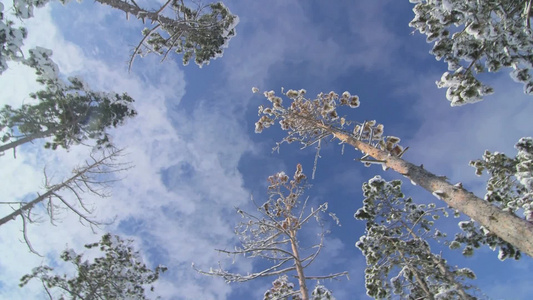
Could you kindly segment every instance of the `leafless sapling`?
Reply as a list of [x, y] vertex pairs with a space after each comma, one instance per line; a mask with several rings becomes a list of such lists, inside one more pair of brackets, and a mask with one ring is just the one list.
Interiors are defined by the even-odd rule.
[[[336, 278], [348, 274], [343, 272], [321, 276], [310, 276], [305, 273], [305, 269], [316, 259], [324, 245], [324, 229], [319, 234], [319, 241], [308, 247], [304, 247], [300, 238], [302, 227], [315, 219], [322, 228], [323, 224], [320, 216], [327, 211], [327, 203], [323, 203], [315, 209], [307, 207], [308, 197], [303, 202], [300, 198], [304, 195], [306, 177], [303, 173], [302, 166], [298, 164], [292, 180], [283, 171], [269, 177], [268, 200], [261, 205], [256, 205], [260, 215], [249, 213], [237, 208], [237, 211], [245, 221], [240, 222], [235, 231], [242, 245], [232, 250], [216, 250], [222, 253], [232, 256], [244, 255], [244, 256], [270, 262], [269, 266], [259, 271], [244, 275], [230, 272], [221, 267], [207, 271], [195, 269], [203, 274], [222, 277], [228, 282], [242, 282], [262, 277], [272, 276], [293, 275], [298, 279], [299, 288], [295, 290], [291, 289], [283, 289], [281, 297], [294, 297], [289, 299], [318, 299], [314, 295], [325, 290], [320, 284], [310, 295], [307, 285], [307, 280], [320, 280]], [[271, 294], [275, 292], [271, 289], [265, 293], [265, 299], [273, 299]], [[330, 214], [335, 219], [335, 214]]]

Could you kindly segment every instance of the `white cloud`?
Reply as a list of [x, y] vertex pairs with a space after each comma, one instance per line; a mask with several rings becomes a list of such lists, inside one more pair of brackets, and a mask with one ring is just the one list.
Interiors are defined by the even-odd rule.
[[[157, 292], [166, 298], [223, 299], [232, 289], [221, 281], [201, 277], [189, 266], [193, 261], [203, 267], [215, 266], [220, 258], [213, 248], [233, 245], [233, 218], [227, 216], [235, 206], [248, 200], [249, 196], [242, 186], [242, 179], [237, 167], [240, 156], [250, 148], [245, 132], [237, 119], [210, 110], [208, 105], [199, 105], [192, 115], [180, 110], [167, 111], [167, 103], [178, 104], [185, 93], [185, 78], [178, 65], [171, 60], [159, 65], [156, 57], [135, 61], [142, 74], [127, 74], [125, 61], [113, 62], [88, 56], [81, 48], [66, 40], [54, 25], [50, 8], [36, 10], [35, 17], [25, 24], [30, 34], [26, 46], [39, 45], [54, 49], [54, 58], [63, 73], [81, 75], [93, 89], [120, 92], [127, 91], [136, 101], [135, 106], [139, 115], [123, 126], [112, 131], [114, 144], [126, 148], [127, 155], [124, 159], [133, 163], [135, 167], [123, 173], [124, 179], [113, 186], [111, 199], [100, 199], [87, 194], [85, 198], [88, 203], [94, 203], [96, 217], [105, 220], [118, 216], [114, 225], [97, 232], [113, 229], [119, 233], [123, 230], [137, 239], [152, 263], [165, 261], [170, 270], [159, 282]], [[41, 168], [47, 163], [59, 178], [87, 157], [88, 149], [84, 147], [74, 147], [69, 151], [59, 150], [55, 151], [43, 150], [37, 143], [28, 147], [19, 147], [16, 160], [6, 154], [2, 159], [2, 175], [11, 179], [2, 181], [3, 195], [18, 199], [28, 193], [36, 192], [42, 182]], [[0, 252], [4, 258], [0, 264], [4, 271], [0, 277], [3, 298], [16, 299], [34, 298], [42, 290], [36, 281], [23, 290], [17, 287], [19, 278], [36, 266], [47, 261], [27, 252], [20, 240], [20, 219], [0, 228], [3, 232]], [[73, 214], [63, 214], [57, 227], [51, 226], [44, 217], [43, 223], [29, 228], [30, 238], [35, 249], [49, 257], [56, 257], [67, 245], [81, 252], [83, 244], [98, 240], [100, 235], [93, 235], [89, 228], [81, 226]], [[29, 80], [21, 88], [4, 95], [19, 101], [34, 85], [28, 71], [13, 68], [0, 78], [5, 83], [15, 83], [26, 76]], [[161, 181], [161, 171], [184, 162], [194, 170], [193, 178], [180, 178], [179, 173], [167, 179], [167, 186]], [[139, 221], [144, 225], [134, 231], [123, 227]], [[249, 269], [249, 262], [243, 262], [235, 267]], [[15, 100], [11, 104], [21, 104]], [[2, 213], [10, 209], [3, 208]], [[127, 52], [122, 56], [127, 59]]]
[[[118, 221], [108, 228], [135, 238], [151, 263], [165, 263], [171, 268], [157, 285], [157, 293], [165, 298], [224, 299], [233, 291], [254, 287], [258, 297], [264, 292], [265, 282], [228, 286], [221, 280], [203, 277], [193, 271], [189, 264], [194, 261], [201, 268], [215, 267], [218, 260], [226, 261], [212, 249], [232, 246], [235, 241], [232, 230], [239, 217], [233, 212], [233, 206], [247, 206], [249, 197], [237, 165], [243, 153], [251, 150], [255, 154], [270, 153], [271, 141], [260, 146], [252, 146], [248, 134], [253, 129], [243, 126], [245, 107], [251, 99], [250, 87], [279, 89], [279, 87], [263, 87], [273, 76], [272, 67], [281, 62], [302, 63], [312, 62], [307, 73], [293, 82], [310, 83], [303, 76], [310, 76], [320, 83], [333, 79], [352, 67], [395, 73], [402, 62], [391, 60], [398, 43], [387, 24], [387, 16], [381, 13], [385, 4], [350, 3], [342, 9], [336, 8], [324, 13], [329, 19], [321, 21], [332, 25], [337, 21], [347, 22], [351, 30], [337, 36], [313, 20], [305, 6], [295, 2], [273, 1], [268, 5], [258, 2], [227, 4], [238, 15], [239, 4], [256, 14], [242, 14], [237, 36], [230, 43], [221, 61], [223, 76], [222, 91], [210, 91], [211, 99], [198, 99], [191, 109], [178, 106], [186, 93], [185, 75], [178, 64], [169, 59], [161, 65], [155, 56], [136, 59], [132, 73], [126, 73], [128, 53], [132, 46], [132, 32], [139, 33], [136, 20], [124, 21], [124, 15], [97, 4], [69, 4], [64, 13], [74, 14], [70, 36], [55, 28], [49, 7], [36, 10], [36, 18], [27, 22], [30, 34], [27, 45], [37, 44], [54, 49], [54, 58], [64, 73], [82, 75], [94, 89], [128, 93], [134, 98], [139, 115], [113, 132], [113, 141], [129, 153], [126, 159], [136, 166], [123, 174], [125, 178], [114, 186], [112, 199], [100, 199], [88, 196], [87, 201], [94, 204], [97, 218], [105, 219], [118, 215]], [[399, 92], [416, 95], [409, 104], [421, 127], [409, 132], [407, 158], [454, 179], [474, 178], [473, 169], [467, 166], [468, 160], [481, 156], [484, 149], [502, 150], [511, 155], [517, 138], [528, 131], [530, 105], [520, 93], [502, 94], [470, 107], [450, 108], [441, 91], [437, 91], [433, 81], [441, 75], [416, 73], [412, 70], [402, 70], [396, 81], [410, 83]], [[19, 149], [16, 160], [9, 152], [2, 158], [2, 176], [10, 179], [0, 181], [2, 196], [12, 199], [37, 191], [42, 184], [42, 167], [46, 164], [60, 177], [87, 157], [87, 148], [74, 146], [69, 152], [44, 150], [36, 145]], [[46, 260], [27, 253], [20, 239], [20, 220], [2, 227], [0, 252], [5, 259], [0, 260], [2, 297], [12, 299], [33, 298], [42, 288], [34, 283], [29, 290], [16, 287], [19, 277]], [[31, 237], [36, 249], [54, 258], [67, 245], [78, 250], [83, 243], [99, 240], [99, 236], [79, 225], [76, 216], [64, 214], [57, 228], [45, 223], [31, 227]], [[352, 259], [346, 262], [353, 281], [330, 284], [338, 299], [353, 297], [348, 291], [356, 284], [358, 294], [362, 289], [364, 263], [358, 250], [351, 244], [345, 246], [332, 236], [327, 246], [325, 263], [317, 266], [318, 270], [326, 266], [328, 259], [341, 265], [343, 255]], [[14, 66], [0, 80], [11, 89], [2, 89], [2, 96], [15, 106], [27, 98], [27, 91], [36, 89], [33, 76], [23, 67]], [[351, 190], [359, 195], [362, 170], [338, 172], [311, 191], [326, 196], [333, 190]], [[269, 165], [254, 166], [254, 174], [282, 166], [281, 158], [274, 156]], [[233, 267], [243, 271], [251, 270], [252, 260], [241, 260]], [[318, 173], [328, 172], [325, 160], [319, 160]], [[497, 91], [520, 90], [502, 85]], [[291, 164], [285, 169], [289, 174], [295, 165]], [[337, 146], [331, 156], [339, 155]], [[405, 74], [415, 73], [414, 79]]]

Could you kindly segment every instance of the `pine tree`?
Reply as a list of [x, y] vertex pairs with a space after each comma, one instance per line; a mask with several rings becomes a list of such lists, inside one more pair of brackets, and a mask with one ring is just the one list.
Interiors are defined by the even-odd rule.
[[[8, 67], [8, 61], [12, 60], [17, 61], [22, 61], [24, 57], [22, 49], [23, 41], [27, 36], [27, 31], [23, 26], [16, 27], [14, 22], [7, 18], [4, 12], [4, 4], [0, 2], [0, 76]], [[19, 1], [14, 1], [14, 14], [16, 18], [23, 19], [27, 19], [33, 16], [33, 9], [34, 5], [42, 6], [41, 1], [36, 1], [30, 5], [20, 5], [25, 2]], [[44, 1], [45, 3], [49, 1]]]
[[475, 279], [474, 273], [468, 269], [451, 268], [440, 255], [433, 254], [429, 243], [432, 239], [438, 241], [445, 237], [444, 233], [434, 228], [434, 221], [441, 216], [448, 216], [447, 211], [441, 208], [436, 208], [436, 204], [414, 204], [411, 198], [406, 198], [401, 190], [401, 181], [397, 180], [389, 182], [383, 180], [379, 175], [363, 184], [364, 206], [356, 212], [355, 218], [366, 221], [366, 232], [356, 245], [363, 253], [366, 258], [367, 264], [365, 279], [368, 295], [377, 299], [390, 299], [394, 294], [404, 299], [476, 299], [468, 293], [469, 286], [463, 283], [464, 279]]
[[[228, 8], [221, 2], [213, 3], [206, 5], [199, 4], [189, 7], [181, 0], [169, 0], [156, 10], [149, 9], [140, 7], [134, 0], [97, 0], [100, 4], [108, 5], [125, 13], [128, 20], [131, 15], [145, 23], [147, 18], [153, 26], [142, 31], [143, 37], [135, 48], [129, 62], [130, 69], [136, 56], [143, 56], [149, 53], [155, 53], [161, 55], [163, 61], [171, 51], [183, 55], [183, 64], [187, 65], [192, 58], [199, 65], [208, 64], [210, 60], [222, 56], [223, 50], [235, 34], [235, 27], [238, 22], [238, 17], [232, 14]], [[22, 49], [23, 41], [27, 35], [25, 27], [15, 27], [14, 23], [6, 18], [3, 12], [4, 6], [0, 2], [0, 74], [7, 69], [7, 60], [21, 61], [24, 57]], [[33, 10], [37, 7], [42, 7], [51, 0], [13, 0], [14, 14], [16, 18], [23, 20], [33, 17]], [[71, 0], [59, 0], [62, 4], [67, 4]]]
[[300, 142], [304, 147], [318, 143], [326, 137], [332, 137], [361, 151], [364, 156], [360, 159], [365, 165], [378, 164], [385, 169], [391, 169], [404, 176], [431, 193], [437, 198], [444, 201], [451, 207], [472, 218], [487, 230], [530, 256], [533, 256], [533, 224], [492, 204], [477, 197], [463, 188], [460, 183], [454, 185], [447, 182], [446, 178], [430, 173], [421, 166], [416, 166], [400, 158], [406, 150], [398, 144], [400, 139], [396, 137], [383, 135], [384, 126], [374, 121], [366, 121], [361, 123], [350, 121], [338, 115], [337, 106], [349, 106], [354, 108], [359, 106], [359, 98], [346, 92], [340, 96], [333, 92], [326, 94], [321, 93], [314, 99], [305, 99], [305, 90], [296, 91], [290, 90], [284, 94], [292, 101], [287, 107], [283, 106], [283, 100], [272, 91], [263, 93], [271, 104], [265, 108], [262, 104], [259, 108], [260, 120], [254, 125], [258, 133], [278, 122], [283, 130], [287, 131], [287, 135], [277, 147], [282, 143]]
[[130, 62], [130, 69], [135, 56], [150, 53], [156, 53], [163, 56], [163, 61], [170, 52], [174, 51], [179, 54], [183, 54], [183, 64], [187, 65], [194, 56], [194, 62], [200, 66], [209, 63], [210, 59], [222, 56], [224, 48], [235, 34], [235, 27], [238, 21], [237, 16], [231, 14], [228, 8], [221, 2], [204, 5], [199, 4], [195, 7], [187, 7], [182, 0], [169, 0], [158, 9], [154, 11], [139, 7], [134, 0], [96, 0], [100, 3], [107, 5], [125, 12], [128, 19], [129, 14], [143, 21], [143, 24], [147, 18], [155, 26], [142, 30], [143, 37], [134, 50]]
[[[302, 299], [297, 293], [295, 295], [294, 286], [288, 279], [288, 275], [282, 275], [272, 282], [272, 288], [271, 288], [265, 292], [263, 300], [300, 300]], [[323, 285], [317, 284], [314, 289], [311, 293], [310, 300], [335, 300], [335, 297], [333, 297], [332, 292], [327, 289]]]
[[[514, 147], [519, 151], [513, 159], [502, 153], [486, 151], [481, 159], [470, 162], [470, 165], [476, 168], [476, 174], [481, 176], [484, 170], [490, 175], [486, 188], [487, 192], [484, 199], [508, 213], [517, 216], [521, 213], [530, 224], [533, 220], [533, 139], [530, 137], [520, 139]], [[472, 256], [474, 248], [478, 248], [482, 245], [488, 245], [491, 249], [500, 248], [498, 258], [502, 260], [509, 258], [519, 259], [521, 255], [521, 251], [512, 244], [505, 241], [493, 234], [484, 227], [477, 224], [474, 220], [459, 222], [460, 227], [464, 232], [456, 235], [455, 240], [454, 247], [459, 247], [459, 244], [465, 244], [463, 254]]]
[[45, 143], [45, 148], [55, 149], [59, 146], [68, 149], [71, 145], [83, 143], [88, 139], [95, 140], [97, 148], [103, 148], [112, 146], [107, 130], [123, 124], [127, 118], [134, 117], [136, 113], [131, 104], [135, 101], [126, 94], [106, 93], [93, 91], [79, 78], [75, 77], [69, 78], [69, 83], [65, 83], [59, 76], [57, 65], [51, 59], [51, 51], [40, 47], [30, 50], [31, 55], [25, 62], [36, 70], [39, 82], [45, 85], [45, 89], [29, 95], [35, 100], [35, 104], [23, 104], [19, 109], [7, 105], [0, 109], [0, 136], [2, 144], [0, 144], [0, 153], [40, 138], [53, 137], [52, 141]]
[[[83, 259], [83, 254], [77, 254], [73, 249], [65, 250], [61, 255], [61, 260], [73, 265], [78, 273], [74, 277], [50, 274], [54, 269], [48, 266], [40, 266], [33, 269], [32, 273], [22, 276], [20, 286], [22, 287], [35, 278], [41, 281], [50, 299], [57, 293], [61, 299], [123, 299], [148, 299], [145, 294], [146, 286], [151, 284], [158, 280], [161, 273], [168, 269], [163, 266], [159, 266], [152, 270], [145, 265], [139, 255], [131, 246], [131, 241], [122, 240], [119, 236], [115, 236], [105, 233], [100, 242], [84, 245], [88, 249], [99, 249], [104, 255], [91, 261]], [[152, 285], [149, 290], [154, 290]]]
[[[302, 227], [314, 219], [321, 224], [320, 214], [327, 210], [327, 202], [307, 212], [307, 199], [302, 202], [299, 198], [304, 195], [306, 175], [303, 173], [302, 166], [298, 164], [293, 179], [289, 180], [289, 176], [282, 172], [268, 177], [269, 185], [268, 189], [269, 199], [259, 207], [260, 217], [237, 208], [237, 212], [246, 220], [239, 224], [235, 231], [242, 243], [242, 247], [237, 247], [234, 251], [222, 250], [217, 251], [233, 256], [242, 255], [271, 262], [270, 266], [260, 271], [245, 275], [232, 273], [221, 268], [208, 271], [196, 270], [203, 274], [221, 277], [228, 282], [242, 282], [268, 276], [281, 276], [273, 282], [273, 287], [265, 293], [264, 299], [319, 300], [334, 299], [329, 291], [321, 285], [317, 285], [310, 295], [307, 286], [307, 280], [318, 280], [338, 277], [348, 274], [344, 272], [322, 276], [312, 276], [306, 275], [304, 270], [316, 259], [323, 246], [324, 232], [319, 235], [320, 241], [316, 244], [309, 247], [302, 246], [298, 234]], [[286, 274], [293, 273], [298, 280], [299, 288], [295, 290], [293, 284], [289, 282]], [[314, 249], [311, 253], [303, 254], [304, 249]], [[335, 215], [329, 214], [335, 219]]]
[[438, 87], [447, 89], [447, 97], [453, 107], [479, 101], [485, 96], [492, 93], [493, 89], [476, 78], [477, 74], [484, 72], [497, 72], [504, 68], [512, 68], [510, 75], [516, 81], [524, 84], [524, 93], [533, 95], [533, 80], [530, 69], [533, 63], [533, 37], [531, 28], [532, 2], [528, 0], [493, 0], [475, 1], [453, 0], [409, 0], [413, 3], [417, 3], [413, 10], [416, 15], [409, 25], [421, 33], [426, 35], [428, 43], [435, 43], [430, 53], [438, 60], [444, 59], [448, 66], [449, 72], [445, 72], [437, 83]]

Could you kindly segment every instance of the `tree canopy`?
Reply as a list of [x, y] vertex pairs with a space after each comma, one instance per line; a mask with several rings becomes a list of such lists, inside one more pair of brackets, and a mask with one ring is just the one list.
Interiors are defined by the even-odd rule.
[[137, 113], [132, 106], [134, 100], [127, 94], [96, 92], [92, 90], [79, 77], [70, 77], [68, 83], [63, 82], [58, 76], [57, 72], [49, 72], [58, 68], [50, 58], [51, 51], [42, 48], [38, 48], [31, 52], [31, 56], [27, 61], [35, 68], [41, 82], [47, 85], [45, 89], [29, 95], [36, 100], [34, 104], [24, 104], [17, 109], [7, 105], [0, 110], [0, 130], [1, 138], [0, 153], [36, 139], [53, 136], [53, 140], [44, 144], [46, 148], [55, 149], [60, 146], [67, 149], [72, 145], [82, 143], [90, 139], [95, 141], [97, 147], [110, 147], [112, 142], [106, 130], [123, 124], [127, 118], [134, 117]]
[[365, 279], [368, 296], [378, 299], [387, 299], [397, 295], [402, 298], [425, 299], [477, 299], [467, 292], [471, 287], [463, 281], [467, 279], [474, 279], [475, 275], [470, 269], [453, 267], [447, 264], [446, 260], [439, 255], [433, 253], [430, 246], [430, 240], [440, 241], [447, 235], [434, 227], [434, 222], [441, 216], [448, 216], [448, 212], [432, 203], [428, 204], [415, 204], [411, 198], [406, 198], [401, 190], [401, 181], [397, 180], [387, 182], [378, 175], [363, 184], [363, 206], [354, 215], [356, 219], [367, 221], [365, 234], [355, 245], [361, 250], [367, 261], [367, 267], [365, 271]]
[[[373, 120], [361, 122], [347, 120], [336, 112], [338, 107], [347, 106], [354, 108], [359, 105], [359, 98], [345, 91], [341, 96], [334, 92], [318, 94], [314, 99], [305, 97], [305, 90], [290, 90], [284, 93], [291, 102], [287, 105], [283, 105], [283, 99], [271, 91], [263, 93], [271, 104], [259, 106], [259, 120], [255, 123], [256, 132], [260, 133], [263, 129], [274, 125], [277, 120], [282, 130], [286, 131], [286, 136], [277, 144], [277, 148], [283, 143], [299, 142], [305, 147], [318, 143], [330, 136], [344, 144], [349, 144], [364, 154], [359, 160], [366, 165], [376, 164], [381, 165], [384, 170], [391, 169], [409, 179], [412, 183], [420, 186], [433, 194], [437, 199], [445, 201], [448, 205], [475, 220], [487, 230], [487, 234], [493, 234], [531, 256], [533, 256], [533, 225], [528, 221], [491, 204], [487, 201], [481, 199], [464, 189], [460, 183], [452, 184], [447, 181], [446, 177], [438, 176], [424, 169], [423, 165], [417, 166], [400, 158], [406, 149], [399, 145], [400, 139], [396, 137], [383, 135], [384, 126]], [[532, 161], [527, 153], [525, 163], [527, 167], [521, 166], [520, 170], [531, 170]], [[529, 143], [525, 142], [520, 144], [521, 149], [529, 149]], [[519, 175], [529, 179], [531, 175]]]
[[238, 22], [237, 16], [233, 15], [222, 2], [218, 2], [205, 5], [201, 4], [186, 6], [183, 0], [168, 0], [158, 10], [154, 11], [139, 7], [134, 0], [96, 0], [101, 3], [126, 12], [127, 17], [131, 14], [145, 23], [146, 18], [155, 26], [144, 28], [142, 32], [143, 37], [134, 50], [130, 60], [130, 68], [136, 55], [142, 56], [149, 53], [155, 53], [161, 55], [163, 61], [171, 51], [184, 55], [182, 61], [186, 66], [193, 57], [196, 65], [208, 64], [210, 60], [221, 56], [230, 39], [235, 35], [235, 27]]
[[438, 60], [443, 59], [448, 65], [449, 72], [445, 72], [437, 83], [438, 87], [447, 89], [446, 95], [452, 106], [462, 105], [479, 101], [486, 95], [493, 93], [493, 88], [481, 82], [478, 78], [478, 74], [485, 72], [497, 72], [504, 68], [512, 68], [510, 74], [513, 80], [524, 84], [524, 93], [533, 95], [533, 79], [531, 75], [531, 69], [533, 65], [533, 38], [530, 20], [532, 16], [532, 5], [530, 0], [493, 0], [475, 1], [453, 0], [409, 0], [417, 5], [413, 9], [415, 16], [409, 25], [421, 33], [427, 35], [427, 43], [435, 43], [430, 53]]
[[[278, 151], [283, 143], [298, 143], [304, 147], [317, 146], [312, 178], [318, 169], [321, 147], [331, 140], [360, 152], [356, 160], [368, 167], [378, 164], [384, 171], [391, 170], [428, 191], [435, 203], [417, 202], [403, 194], [400, 180], [387, 181], [377, 175], [363, 184], [363, 205], [353, 217], [366, 223], [365, 231], [356, 244], [367, 262], [364, 280], [368, 296], [378, 299], [475, 299], [480, 295], [470, 283], [476, 276], [472, 270], [451, 265], [437, 249], [439, 245], [462, 250], [463, 255], [470, 256], [482, 245], [499, 250], [498, 259], [533, 257], [533, 137], [523, 137], [514, 145], [518, 153], [514, 156], [487, 150], [481, 158], [470, 162], [477, 175], [488, 174], [485, 196], [478, 197], [464, 187], [403, 158], [408, 149], [399, 137], [385, 134], [384, 125], [376, 120], [352, 119], [342, 113], [343, 109], [360, 107], [359, 97], [350, 93], [327, 92], [309, 98], [306, 90], [282, 90], [280, 95], [270, 90], [263, 93], [268, 103], [259, 107], [259, 119], [255, 124], [255, 132], [260, 133], [279, 124], [284, 136], [273, 148]], [[77, 144], [89, 144], [104, 157], [94, 156], [65, 179], [56, 181], [44, 171], [44, 193], [0, 203], [10, 210], [0, 221], [0, 226], [21, 217], [23, 236], [31, 251], [36, 253], [26, 237], [27, 227], [41, 204], [53, 223], [60, 209], [71, 209], [84, 224], [99, 225], [83, 202], [82, 193], [89, 192], [105, 198], [106, 174], [119, 169], [112, 159], [118, 152], [110, 135], [112, 129], [124, 124], [138, 113], [133, 107], [134, 100], [126, 93], [93, 91], [81, 78], [62, 76], [50, 50], [38, 46], [25, 53], [23, 43], [29, 32], [22, 26], [37, 7], [41, 7], [51, 0], [13, 0], [13, 7], [8, 9], [0, 2], [0, 74], [9, 69], [11, 63], [23, 64], [33, 69], [43, 87], [18, 107], [10, 104], [0, 108], [0, 155], [42, 138], [46, 149], [68, 149]], [[533, 44], [531, 24], [533, 0], [412, 0], [415, 16], [409, 25], [433, 43], [430, 53], [437, 59], [446, 61], [448, 69], [437, 82], [438, 88], [447, 88], [446, 97], [454, 107], [477, 102], [494, 92], [483, 73], [495, 73], [508, 68], [512, 79], [523, 84], [525, 94], [533, 94]], [[241, 219], [234, 231], [240, 243], [233, 250], [217, 249], [220, 253], [233, 257], [248, 257], [260, 262], [243, 274], [222, 266], [208, 271], [196, 270], [203, 274], [221, 277], [227, 282], [242, 282], [270, 276], [273, 285], [263, 284], [263, 300], [317, 300], [336, 299], [321, 281], [344, 276], [347, 272], [311, 275], [308, 267], [317, 260], [326, 240], [322, 216], [328, 212], [328, 202], [313, 206], [314, 199], [304, 197], [308, 182], [299, 163], [293, 176], [278, 172], [268, 178], [268, 198], [260, 203], [253, 202], [256, 210], [251, 212], [235, 208]], [[195, 1], [171, 0], [155, 3], [156, 9], [134, 0], [95, 0], [144, 24], [139, 40], [135, 40], [129, 61], [130, 70], [136, 57], [157, 54], [163, 61], [176, 52], [184, 66], [192, 60], [201, 67], [221, 55], [236, 33], [235, 28], [239, 19], [221, 2], [205, 4]], [[112, 234], [105, 234], [99, 242], [86, 245], [86, 253], [80, 254], [69, 248], [59, 258], [75, 269], [75, 274], [57, 274], [57, 266], [40, 265], [19, 280], [21, 288], [38, 278], [50, 299], [144, 299], [167, 267], [149, 268], [133, 248], [132, 243]], [[437, 219], [447, 216], [451, 208], [457, 216], [464, 214], [454, 238], [449, 241], [443, 229], [435, 226]], [[165, 173], [173, 167], [154, 164], [157, 172], [146, 172], [149, 189], [158, 189], [153, 174]], [[318, 241], [310, 242], [305, 230], [315, 219], [319, 228]], [[153, 215], [167, 217], [176, 202], [154, 207], [159, 210]], [[187, 213], [204, 214], [209, 208], [203, 203], [193, 203]], [[319, 35], [320, 46], [337, 45], [336, 36], [326, 32], [328, 42]], [[201, 157], [199, 161], [210, 168], [217, 163], [227, 163], [217, 151], [216, 163]], [[204, 138], [199, 124], [211, 123], [196, 123], [189, 133], [200, 139]], [[172, 164], [183, 160], [177, 155], [168, 161]], [[211, 239], [212, 227], [207, 227], [207, 239]], [[191, 250], [203, 244], [203, 240], [191, 245]], [[95, 250], [102, 255], [89, 260]], [[283, 43], [299, 43], [283, 37]], [[199, 106], [192, 109], [200, 111], [208, 106]], [[44, 151], [50, 156], [60, 151]], [[328, 175], [338, 175], [340, 167]], [[333, 213], [328, 213], [334, 221], [339, 221]], [[450, 207], [438, 207], [437, 201]], [[210, 224], [209, 215], [202, 223]], [[7, 17], [9, 11], [16, 22]], [[275, 53], [276, 58], [287, 49]], [[317, 283], [309, 289], [309, 281]], [[169, 127], [183, 125], [174, 122]]]
[[78, 254], [72, 249], [68, 249], [62, 252], [61, 259], [65, 262], [74, 266], [77, 274], [72, 277], [67, 275], [58, 275], [51, 273], [54, 268], [47, 266], [40, 266], [33, 269], [31, 274], [27, 274], [20, 279], [20, 286], [24, 286], [34, 279], [40, 279], [50, 299], [57, 295], [61, 299], [82, 299], [86, 300], [107, 299], [148, 299], [145, 293], [148, 287], [152, 292], [155, 287], [149, 286], [159, 279], [159, 275], [168, 269], [163, 266], [158, 266], [153, 270], [146, 266], [139, 255], [133, 248], [130, 241], [126, 241], [115, 235], [104, 234], [99, 242], [85, 245], [86, 249], [98, 249], [103, 255], [90, 260], [84, 260], [83, 254]]

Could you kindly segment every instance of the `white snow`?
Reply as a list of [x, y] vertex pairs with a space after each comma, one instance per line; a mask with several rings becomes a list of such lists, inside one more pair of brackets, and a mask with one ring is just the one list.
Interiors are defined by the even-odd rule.
[[446, 194], [441, 190], [437, 190], [432, 193], [436, 198], [438, 198], [440, 200], [442, 200], [442, 197]]

